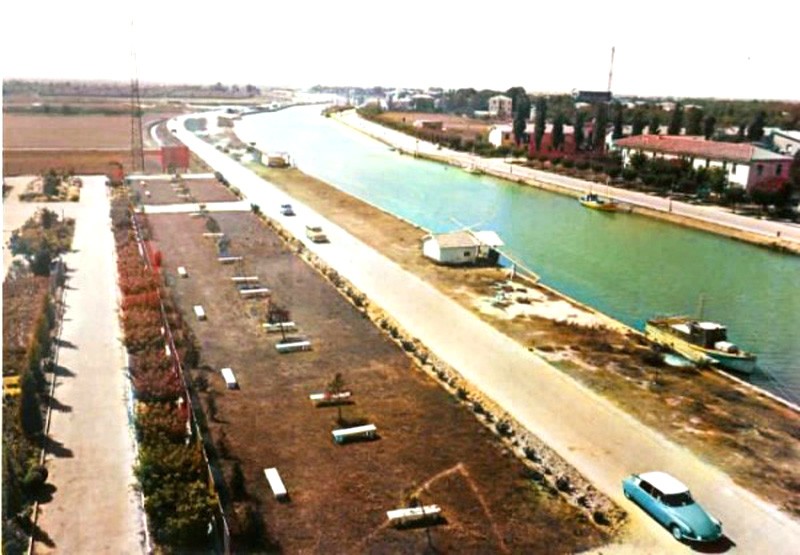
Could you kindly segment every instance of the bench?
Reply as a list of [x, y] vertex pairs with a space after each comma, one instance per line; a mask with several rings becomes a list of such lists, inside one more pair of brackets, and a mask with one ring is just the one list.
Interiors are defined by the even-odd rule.
[[297, 328], [294, 322], [279, 322], [277, 323], [262, 323], [262, 327], [267, 333], [271, 333], [283, 331], [293, 331]]
[[277, 343], [275, 346], [276, 350], [281, 354], [299, 351], [306, 351], [311, 349], [311, 342], [307, 340], [303, 340], [299, 341], [295, 341], [282, 343]]
[[309, 395], [309, 399], [319, 406], [327, 404], [336, 404], [348, 400], [352, 394], [350, 391], [344, 391], [334, 394], [325, 392], [321, 393], [314, 393]]
[[211, 237], [215, 238], [222, 237], [225, 235], [223, 232], [204, 232], [202, 237]]
[[231, 368], [222, 368], [220, 371], [226, 383], [227, 389], [238, 389], [238, 383], [235, 377]]
[[239, 293], [244, 297], [261, 296], [265, 296], [270, 294], [270, 289], [262, 287], [258, 288], [254, 288], [246, 289], [248, 288], [239, 289]]
[[274, 496], [278, 500], [284, 500], [288, 498], [288, 493], [276, 468], [268, 468], [263, 470]]
[[429, 519], [438, 519], [441, 515], [441, 508], [437, 505], [428, 505], [422, 507], [406, 508], [387, 511], [387, 516], [390, 523], [395, 525], [399, 525], [428, 520]]
[[182, 278], [186, 278], [188, 277], [188, 273], [185, 267], [181, 266], [180, 265], [177, 269], [178, 276]]
[[258, 276], [235, 276], [230, 278], [233, 282], [238, 283], [247, 283], [256, 282], [256, 284], [259, 280]]
[[341, 444], [350, 439], [374, 439], [377, 430], [375, 424], [368, 424], [361, 426], [333, 430], [332, 433], [335, 443]]
[[223, 264], [227, 264], [239, 261], [240, 261], [244, 258], [241, 256], [227, 256], [225, 257], [218, 257], [218, 261]]
[[204, 310], [202, 306], [200, 305], [193, 305], [193, 310], [198, 320], [204, 320], [206, 319], [206, 315]]

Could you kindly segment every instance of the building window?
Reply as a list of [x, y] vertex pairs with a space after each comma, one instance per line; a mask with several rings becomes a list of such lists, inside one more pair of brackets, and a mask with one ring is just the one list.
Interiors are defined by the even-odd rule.
[[780, 176], [782, 173], [782, 164], [778, 164], [776, 167], [776, 176]]
[[469, 257], [471, 253], [470, 251], [464, 251], [464, 257]]
[[764, 166], [761, 164], [759, 164], [756, 166], [757, 176], [759, 176], [759, 177], [763, 175]]

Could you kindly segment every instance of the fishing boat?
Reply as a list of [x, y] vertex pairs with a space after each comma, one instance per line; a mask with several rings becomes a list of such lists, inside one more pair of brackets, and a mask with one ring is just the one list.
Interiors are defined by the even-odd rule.
[[705, 321], [682, 316], [648, 319], [645, 328], [645, 336], [656, 344], [669, 349], [697, 364], [708, 364], [721, 367], [742, 374], [750, 374], [754, 371], [756, 363], [756, 355], [742, 350], [727, 339], [727, 327], [716, 322]]
[[619, 206], [616, 202], [610, 199], [605, 199], [594, 193], [588, 193], [579, 197], [579, 202], [585, 207], [601, 211], [614, 212], [618, 210]]

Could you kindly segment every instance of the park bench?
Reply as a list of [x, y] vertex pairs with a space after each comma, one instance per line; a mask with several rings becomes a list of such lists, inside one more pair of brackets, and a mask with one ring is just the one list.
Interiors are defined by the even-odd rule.
[[177, 269], [178, 276], [182, 278], [186, 278], [188, 277], [188, 273], [185, 267], [181, 266], [180, 265]]
[[271, 333], [285, 331], [293, 331], [297, 328], [294, 322], [279, 322], [277, 323], [262, 323], [262, 327], [267, 333]]
[[311, 342], [307, 340], [299, 340], [295, 341], [289, 341], [275, 344], [275, 347], [278, 352], [282, 354], [287, 353], [301, 351], [306, 351], [311, 349]]
[[240, 261], [244, 258], [241, 256], [224, 256], [222, 257], [218, 257], [218, 261], [223, 264], [227, 264]]
[[204, 320], [206, 319], [206, 315], [204, 310], [202, 306], [200, 305], [193, 305], [193, 310], [198, 320]]
[[235, 276], [230, 278], [233, 282], [238, 283], [247, 283], [256, 282], [256, 284], [259, 280], [258, 276]]
[[374, 439], [377, 430], [375, 424], [367, 424], [367, 425], [338, 429], [331, 432], [336, 443], [341, 444], [349, 440], [356, 439]]
[[270, 289], [263, 287], [255, 287], [253, 288], [240, 288], [239, 292], [242, 297], [255, 297], [266, 296], [270, 294]]
[[387, 516], [390, 524], [397, 525], [401, 525], [430, 520], [435, 520], [441, 517], [441, 508], [437, 505], [429, 505], [421, 507], [406, 508], [387, 511]]
[[226, 387], [229, 389], [238, 389], [238, 383], [235, 377], [231, 368], [222, 368], [220, 371], [226, 383]]
[[325, 392], [321, 393], [311, 393], [308, 398], [318, 406], [328, 405], [342, 403], [348, 401], [352, 394], [350, 391], [344, 391], [334, 394]]
[[288, 493], [284, 484], [276, 468], [268, 468], [263, 470], [274, 496], [278, 500], [284, 500], [288, 498]]

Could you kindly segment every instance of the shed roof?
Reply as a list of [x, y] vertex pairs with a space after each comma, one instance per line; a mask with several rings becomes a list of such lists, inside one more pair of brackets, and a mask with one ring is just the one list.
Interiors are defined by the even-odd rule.
[[744, 163], [759, 160], [782, 160], [791, 161], [791, 157], [787, 157], [750, 144], [721, 142], [708, 140], [702, 137], [670, 135], [640, 135], [620, 139], [615, 142], [616, 146], [623, 148], [639, 149], [648, 151]]
[[496, 232], [488, 230], [486, 231], [478, 231], [460, 230], [458, 231], [433, 235], [432, 238], [439, 244], [440, 248], [463, 248], [476, 247], [484, 245], [491, 247], [497, 247], [505, 245]]

